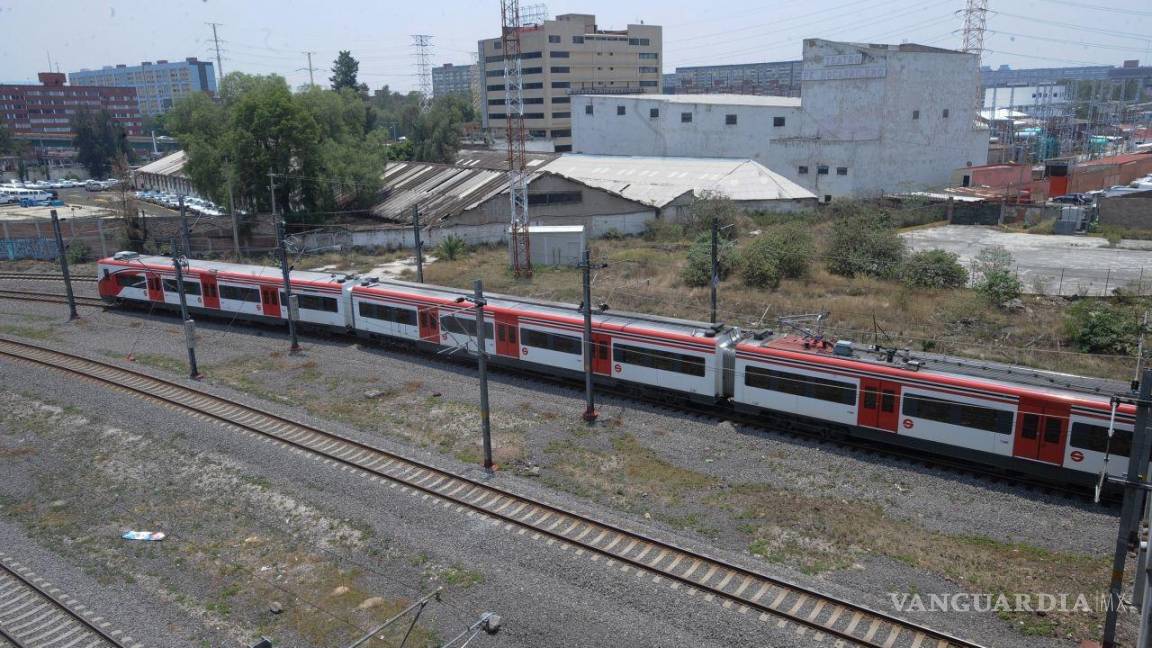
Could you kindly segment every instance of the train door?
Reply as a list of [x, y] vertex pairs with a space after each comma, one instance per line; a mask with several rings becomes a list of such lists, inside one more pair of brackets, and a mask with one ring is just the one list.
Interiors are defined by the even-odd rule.
[[281, 313], [279, 298], [279, 291], [277, 286], [260, 286], [260, 294], [263, 314], [266, 316], [279, 318]]
[[896, 433], [900, 415], [899, 410], [900, 384], [869, 378], [862, 378], [858, 400], [858, 425], [881, 429]]
[[1058, 464], [1063, 463], [1064, 449], [1066, 443], [1070, 406], [1066, 404], [1053, 404], [1031, 399], [1021, 399], [1016, 426], [1013, 454], [1017, 457], [1042, 461], [1047, 463]]
[[611, 344], [611, 336], [595, 333], [592, 334], [593, 349], [592, 355], [593, 359], [593, 372], [602, 375], [609, 375], [612, 373]]
[[495, 318], [496, 330], [496, 354], [516, 358], [520, 357], [520, 350], [518, 330], [518, 316], [506, 314], [497, 314]]
[[440, 330], [438, 308], [433, 306], [418, 306], [418, 325], [420, 339], [429, 342], [440, 343]]
[[214, 273], [208, 272], [200, 274], [200, 278], [202, 289], [202, 303], [205, 308], [216, 309], [220, 308], [219, 294], [218, 289], [217, 277]]
[[146, 272], [146, 281], [148, 297], [149, 301], [164, 302], [164, 295], [161, 277], [159, 273], [151, 272]]

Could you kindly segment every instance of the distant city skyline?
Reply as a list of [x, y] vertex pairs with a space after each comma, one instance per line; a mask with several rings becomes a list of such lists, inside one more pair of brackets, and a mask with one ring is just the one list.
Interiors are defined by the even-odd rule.
[[[433, 34], [433, 65], [470, 63], [478, 40], [499, 35], [499, 4], [494, 0], [475, 2], [338, 4], [319, 12], [315, 4], [292, 0], [225, 3], [220, 0], [175, 4], [129, 0], [99, 3], [64, 0], [46, 4], [33, 0], [0, 0], [0, 82], [33, 82], [38, 72], [58, 69], [65, 73], [117, 64], [138, 65], [143, 61], [198, 59], [216, 61], [209, 21], [219, 23], [224, 73], [281, 74], [295, 87], [308, 82], [306, 50], [312, 50], [317, 83], [327, 83], [331, 65], [339, 50], [348, 49], [360, 62], [360, 80], [375, 90], [386, 84], [401, 92], [417, 88], [409, 34]], [[703, 7], [697, 2], [669, 0], [659, 5], [585, 0], [548, 4], [549, 13], [596, 13], [602, 28], [614, 29], [641, 22], [664, 26], [664, 73], [683, 66], [799, 59], [802, 39], [810, 37], [877, 43], [913, 42], [947, 48], [960, 48], [963, 0], [816, 0], [804, 4], [739, 0]], [[1145, 0], [1111, 0], [1103, 7], [1076, 0], [992, 0], [983, 63], [995, 68], [1005, 63], [1015, 68], [1118, 64], [1130, 58], [1152, 66], [1152, 9]]]

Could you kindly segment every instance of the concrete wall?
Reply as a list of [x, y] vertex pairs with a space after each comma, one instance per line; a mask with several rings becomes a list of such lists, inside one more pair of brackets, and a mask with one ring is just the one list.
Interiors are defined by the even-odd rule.
[[[805, 41], [801, 108], [773, 104], [762, 98], [750, 98], [747, 105], [707, 102], [683, 103], [658, 98], [594, 96], [572, 98], [574, 152], [593, 154], [751, 158], [820, 196], [874, 195], [884, 192], [932, 188], [948, 185], [953, 169], [986, 163], [989, 131], [976, 123], [976, 99], [971, 96], [978, 71], [975, 56], [948, 52], [915, 52], [810, 39]], [[725, 125], [726, 114], [736, 114], [737, 125]], [[681, 122], [680, 112], [692, 112], [692, 123]], [[785, 117], [784, 126], [774, 126], [774, 117]], [[625, 115], [617, 115], [617, 106], [625, 106]], [[819, 174], [820, 165], [826, 165], [828, 174]], [[657, 118], [650, 117], [652, 108], [660, 111]]]
[[1112, 197], [1100, 197], [1097, 201], [1100, 224], [1133, 229], [1152, 229], [1152, 191], [1144, 195], [1132, 195]]

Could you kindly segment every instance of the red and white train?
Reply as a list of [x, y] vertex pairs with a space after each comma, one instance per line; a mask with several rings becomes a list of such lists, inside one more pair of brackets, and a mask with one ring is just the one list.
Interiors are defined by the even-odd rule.
[[[972, 364], [941, 357], [904, 361], [881, 354], [795, 335], [749, 334], [737, 328], [637, 314], [601, 312], [592, 316], [593, 371], [598, 381], [716, 404], [773, 419], [817, 426], [832, 433], [896, 444], [1061, 483], [1093, 484], [1107, 461], [1107, 472], [1119, 476], [1126, 473], [1135, 412], [1130, 404], [1112, 408], [1103, 382], [1059, 374], [1013, 370], [1019, 379], [1003, 380], [1007, 367]], [[434, 349], [457, 348], [475, 349], [476, 315], [461, 289], [294, 270], [290, 277], [301, 324]], [[489, 294], [485, 311], [484, 345], [494, 363], [574, 377], [583, 373], [583, 317], [576, 306]], [[278, 322], [288, 318], [281, 273], [273, 268], [190, 259], [182, 269], [188, 306], [194, 313]], [[109, 302], [179, 306], [172, 258], [123, 253], [99, 261], [99, 294]], [[1099, 394], [1081, 388], [1093, 384]]]

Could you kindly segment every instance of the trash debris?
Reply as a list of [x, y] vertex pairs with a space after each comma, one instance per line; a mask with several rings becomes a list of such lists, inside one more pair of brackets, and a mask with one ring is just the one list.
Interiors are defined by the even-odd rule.
[[121, 537], [126, 540], [155, 541], [161, 541], [167, 536], [162, 532], [136, 531], [127, 531]]

